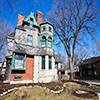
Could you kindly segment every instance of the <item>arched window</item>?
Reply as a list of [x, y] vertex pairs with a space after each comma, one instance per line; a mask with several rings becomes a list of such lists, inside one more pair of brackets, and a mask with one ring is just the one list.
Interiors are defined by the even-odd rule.
[[42, 38], [42, 47], [46, 47], [46, 37], [44, 35]]
[[48, 39], [48, 47], [52, 48], [50, 47], [52, 47], [52, 38], [50, 36]]

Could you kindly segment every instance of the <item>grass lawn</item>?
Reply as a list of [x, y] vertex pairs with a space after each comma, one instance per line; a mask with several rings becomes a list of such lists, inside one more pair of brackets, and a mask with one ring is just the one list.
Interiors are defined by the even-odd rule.
[[[45, 89], [36, 87], [30, 88], [22, 88], [24, 89], [14, 91], [5, 95], [1, 97], [0, 96], [0, 100], [98, 100], [98, 97], [97, 96], [92, 94], [93, 95], [88, 94], [90, 95], [86, 94], [82, 95], [83, 94], [79, 95], [81, 94], [77, 95], [74, 93], [76, 93], [75, 91], [83, 90], [86, 91], [93, 92], [91, 89], [87, 88], [84, 87], [79, 84], [71, 82], [67, 82], [66, 84], [66, 88], [65, 89], [62, 93], [58, 94], [54, 94]], [[81, 93], [80, 91], [79, 93]]]

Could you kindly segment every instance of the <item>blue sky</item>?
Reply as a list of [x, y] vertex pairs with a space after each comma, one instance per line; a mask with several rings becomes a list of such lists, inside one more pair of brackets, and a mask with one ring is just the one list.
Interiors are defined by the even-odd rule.
[[[16, 27], [17, 23], [18, 14], [24, 14], [22, 15], [27, 16], [31, 11], [34, 12], [35, 17], [36, 15], [37, 10], [41, 11], [43, 14], [43, 21], [46, 17], [46, 13], [51, 10], [52, 6], [52, 5], [54, 2], [54, 0], [16, 0], [17, 4], [18, 5], [13, 4], [11, 1], [11, 5], [12, 3], [14, 7], [17, 11], [17, 12], [11, 10], [9, 6], [6, 1], [7, 0], [1, 0], [0, 2], [2, 2], [3, 6], [1, 15], [2, 13], [2, 16], [1, 17], [5, 19], [9, 22], [11, 23], [11, 25], [13, 28]], [[98, 35], [97, 33], [97, 38], [99, 41], [100, 37], [100, 33], [99, 35], [100, 31], [100, 26], [97, 30]], [[97, 1], [97, 7], [100, 8], [100, 0], [94, 0]], [[62, 53], [63, 50], [60, 46], [59, 50], [60, 48], [59, 52], [60, 50]], [[20, 7], [21, 11], [21, 12], [18, 10], [16, 9], [19, 9]], [[89, 37], [88, 41], [92, 41], [91, 40]], [[90, 44], [91, 46], [92, 44], [93, 43], [89, 42]], [[57, 54], [58, 52], [58, 50], [56, 49]], [[55, 47], [57, 48], [56, 45]]]
[[[17, 4], [20, 6], [18, 7], [22, 9], [21, 10], [22, 13], [19, 12], [21, 11], [17, 11], [17, 12], [11, 10], [9, 6], [8, 4], [7, 6], [7, 2], [4, 2], [4, 6], [2, 15], [4, 15], [2, 17], [6, 19], [8, 20], [6, 21], [9, 21], [14, 28], [17, 24], [17, 20], [18, 14], [24, 14], [22, 15], [27, 16], [31, 11], [34, 12], [35, 17], [36, 15], [37, 10], [41, 11], [43, 14], [43, 19], [47, 18], [46, 17], [46, 13], [51, 10], [52, 4], [53, 4], [53, 0], [17, 0]], [[17, 6], [15, 4], [12, 6]], [[17, 9], [17, 7], [14, 8]]]

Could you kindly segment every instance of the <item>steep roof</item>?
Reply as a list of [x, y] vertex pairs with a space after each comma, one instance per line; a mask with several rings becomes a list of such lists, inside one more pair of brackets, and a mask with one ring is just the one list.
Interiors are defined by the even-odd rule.
[[7, 36], [14, 37], [15, 37], [15, 32], [14, 32], [9, 35]]
[[78, 66], [89, 64], [93, 63], [97, 61], [100, 61], [100, 56], [96, 57], [94, 57], [84, 60], [78, 64], [80, 65]]
[[39, 27], [39, 26], [34, 16], [34, 13], [33, 12], [29, 12], [31, 13], [24, 19], [24, 22], [29, 23], [30, 23], [30, 18], [32, 18], [32, 20], [33, 20], [31, 24], [35, 26]]
[[48, 24], [54, 27], [53, 24], [51, 24], [48, 20], [44, 20], [40, 25], [40, 26], [44, 24]]

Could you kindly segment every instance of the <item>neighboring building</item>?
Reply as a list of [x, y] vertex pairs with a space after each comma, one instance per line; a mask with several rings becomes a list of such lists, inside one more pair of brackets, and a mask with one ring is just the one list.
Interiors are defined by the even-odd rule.
[[50, 82], [58, 79], [57, 70], [57, 66], [61, 67], [60, 66], [60, 61], [55, 60], [56, 57], [54, 53], [54, 29], [53, 25], [49, 22], [47, 20], [42, 22], [42, 13], [39, 11], [37, 11], [37, 21], [35, 18], [33, 13], [31, 12], [25, 19], [23, 15], [18, 15], [18, 23], [16, 28], [15, 29], [15, 33], [10, 34], [7, 38], [8, 44], [7, 55], [6, 53], [7, 67], [5, 76], [5, 80], [7, 80], [11, 82], [12, 83], [16, 83], [21, 82], [19, 83], [26, 82], [32, 82], [36, 83], [41, 82], [42, 83]]
[[80, 63], [79, 66], [80, 77], [82, 78], [89, 79], [94, 79], [99, 78], [100, 80], [100, 56], [96, 57], [93, 57], [85, 60]]

